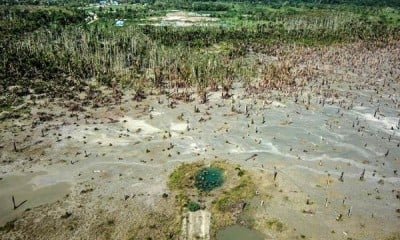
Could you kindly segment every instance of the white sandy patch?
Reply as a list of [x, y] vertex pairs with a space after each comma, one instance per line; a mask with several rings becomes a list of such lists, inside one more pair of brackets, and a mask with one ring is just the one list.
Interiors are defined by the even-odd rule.
[[194, 152], [195, 153], [203, 152], [207, 149], [204, 147], [199, 145], [199, 144], [192, 142], [194, 143], [191, 143], [189, 148], [189, 152], [192, 153]]
[[185, 136], [179, 135], [179, 138], [176, 138], [174, 141], [175, 146], [176, 144], [177, 149], [181, 149], [181, 153], [182, 155], [196, 153], [205, 152], [206, 150], [208, 145], [204, 144], [203, 142], [197, 141], [195, 142], [194, 138], [190, 136]]
[[280, 155], [284, 156], [284, 154], [280, 151], [279, 150], [279, 149], [270, 142], [267, 142], [262, 144], [264, 148], [263, 149], [263, 150], [268, 152], [271, 153], [278, 155]]
[[392, 126], [395, 130], [396, 131], [397, 129], [397, 124], [399, 120], [398, 118], [392, 117], [385, 117], [381, 116], [377, 117], [374, 117], [374, 115], [370, 113], [362, 113], [356, 112], [356, 114], [360, 115], [374, 127], [382, 130], [389, 134], [392, 133], [391, 130]]
[[32, 185], [33, 190], [36, 190], [40, 188], [54, 185], [60, 183], [72, 182], [72, 176], [68, 176], [65, 174], [61, 174], [57, 173], [57, 174], [42, 175], [36, 176], [29, 181], [29, 184], [33, 184]]
[[[143, 120], [136, 120], [129, 117], [125, 117], [120, 119], [120, 123], [116, 123], [100, 125], [84, 125], [79, 127], [71, 126], [66, 126], [62, 128], [63, 135], [68, 135], [80, 141], [87, 141], [87, 143], [92, 145], [96, 144], [100, 144], [103, 146], [111, 144], [114, 146], [126, 146], [132, 143], [140, 140], [144, 137], [153, 135], [157, 133], [161, 132], [161, 130], [147, 123]], [[124, 134], [121, 138], [120, 134]], [[63, 143], [59, 146], [64, 146]]]
[[175, 131], [180, 132], [186, 131], [188, 127], [188, 124], [186, 123], [171, 123], [170, 128], [171, 131]]
[[120, 119], [124, 128], [128, 129], [132, 132], [135, 132], [142, 135], [150, 135], [161, 131], [161, 130], [147, 123], [143, 120], [136, 120], [129, 117], [125, 117]]
[[155, 111], [151, 111], [151, 115], [154, 116], [159, 116], [164, 114], [164, 112]]
[[200, 25], [205, 23], [218, 21], [218, 18], [214, 18], [209, 16], [210, 15], [200, 14], [191, 12], [177, 11], [173, 11], [168, 13], [164, 16], [162, 17], [152, 17], [147, 20], [151, 21], [156, 22], [159, 22], [152, 25], [164, 25], [185, 26]]
[[187, 218], [186, 216], [183, 220], [182, 227], [182, 234], [183, 239], [192, 240], [199, 239], [206, 240], [210, 239], [210, 227], [211, 213], [205, 210], [198, 210], [200, 211], [193, 212], [189, 212]]
[[[326, 171], [319, 170], [305, 166], [301, 165], [294, 165], [284, 169], [286, 170], [297, 169], [306, 170], [319, 175], [327, 175]], [[368, 171], [364, 177], [365, 180], [375, 182], [378, 180], [376, 179], [381, 179], [384, 177], [378, 173], [376, 173], [374, 177]], [[400, 178], [394, 177], [390, 177], [388, 178], [384, 178], [384, 181], [393, 184], [399, 183], [400, 182]], [[346, 178], [358, 179], [360, 176], [361, 170], [360, 168], [360, 173], [350, 173], [346, 172], [345, 175]], [[330, 171], [330, 173], [335, 175], [335, 178], [340, 176], [342, 171]]]
[[[63, 130], [74, 138], [80, 141], [85, 141], [91, 145], [98, 145], [100, 142], [103, 146], [111, 144], [114, 146], [126, 146], [134, 142], [139, 140], [139, 138], [135, 136], [134, 132], [129, 134], [130, 138], [125, 136], [123, 138], [117, 137], [121, 132], [116, 128], [107, 128], [107, 131], [105, 128], [99, 127], [99, 130], [94, 130], [94, 127], [86, 128], [83, 126], [73, 130], [72, 131], [70, 127]], [[58, 145], [64, 147], [64, 143]], [[123, 133], [126, 134], [126, 131]]]
[[246, 153], [250, 152], [245, 149], [241, 147], [237, 147], [239, 148], [232, 148], [228, 150], [228, 153], [235, 153], [233, 154], [240, 153]]
[[[208, 98], [209, 102], [213, 102], [222, 103], [221, 100], [221, 93], [219, 92], [211, 92], [208, 94]], [[237, 96], [233, 96], [234, 100], [236, 97]]]
[[283, 153], [272, 143], [270, 142], [266, 142], [259, 145], [262, 147], [258, 149], [256, 148], [249, 148], [247, 149], [241, 146], [234, 148], [229, 149], [228, 152], [231, 153], [254, 153], [252, 154], [259, 153], [268, 153], [276, 155], [281, 156], [292, 158], [294, 158], [294, 156], [289, 154]]
[[100, 133], [100, 134], [95, 135], [93, 139], [90, 140], [91, 145], [92, 144], [96, 144], [100, 142], [104, 145], [108, 145], [111, 144], [114, 146], [126, 146], [130, 144], [133, 140], [129, 138], [122, 139], [124, 138], [111, 137], [108, 135], [104, 133]]
[[[299, 157], [285, 152], [281, 152], [276, 146], [271, 143], [266, 143], [261, 145], [262, 147], [258, 149], [254, 148], [245, 148], [241, 146], [233, 148], [226, 149], [227, 153], [230, 154], [246, 154], [248, 158], [244, 157], [242, 158], [247, 160], [251, 159], [253, 155], [255, 156], [257, 160], [261, 160], [262, 161], [266, 159], [264, 155], [272, 155], [278, 157], [283, 157], [287, 159], [296, 159]], [[268, 146], [265, 148], [263, 147]]]
[[285, 104], [275, 101], [274, 100], [271, 104], [271, 106], [279, 108], [284, 108], [287, 106]]
[[[371, 156], [371, 154], [369, 151], [374, 152], [377, 155], [382, 155], [375, 151], [373, 151], [367, 148], [359, 147], [355, 145], [347, 143], [336, 141], [332, 139], [330, 139], [326, 142], [330, 145], [335, 145], [339, 147], [343, 148], [344, 151], [349, 152], [346, 150], [351, 150], [356, 152], [363, 156], [365, 158], [370, 158]], [[337, 135], [336, 133], [335, 135]], [[341, 139], [343, 139], [342, 137]], [[368, 151], [366, 150], [370, 150]]]
[[369, 109], [368, 107], [362, 106], [354, 106], [353, 108], [354, 110], [363, 111]]
[[326, 154], [323, 154], [317, 157], [304, 157], [304, 161], [314, 162], [315, 161], [324, 161], [341, 162], [346, 164], [350, 164], [360, 169], [364, 169], [364, 168], [368, 170], [368, 169], [373, 170], [374, 168], [374, 166], [369, 165], [361, 163], [352, 159], [343, 158], [339, 157], [330, 157], [330, 156]]
[[[332, 131], [327, 131], [326, 133], [332, 136], [337, 139], [344, 140], [346, 136], [347, 135], [337, 133]], [[320, 137], [321, 141], [323, 138], [321, 135]], [[329, 139], [330, 141], [334, 141], [335, 140]], [[335, 141], [336, 143], [338, 142], [336, 141]]]

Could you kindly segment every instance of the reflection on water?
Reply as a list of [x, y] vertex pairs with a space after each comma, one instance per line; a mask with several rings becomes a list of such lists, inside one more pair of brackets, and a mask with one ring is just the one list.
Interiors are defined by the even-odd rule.
[[[6, 223], [18, 217], [25, 210], [36, 207], [45, 203], [50, 203], [62, 198], [70, 191], [70, 184], [63, 182], [59, 182], [52, 185], [38, 186], [30, 182], [34, 177], [43, 174], [43, 172], [33, 174], [29, 174], [24, 176], [18, 175], [3, 177], [3, 179], [0, 183], [0, 226], [2, 226]], [[16, 205], [18, 205], [26, 200], [26, 202], [16, 209], [13, 209], [12, 196], [14, 196]]]

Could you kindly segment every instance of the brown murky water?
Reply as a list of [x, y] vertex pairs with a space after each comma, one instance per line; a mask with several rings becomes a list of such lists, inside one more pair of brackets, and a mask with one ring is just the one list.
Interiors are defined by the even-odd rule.
[[[35, 185], [32, 181], [36, 177], [46, 174], [45, 172], [39, 172], [34, 174], [5, 176], [0, 182], [0, 221], [0, 225], [4, 225], [7, 222], [15, 219], [24, 211], [28, 210], [46, 203], [51, 203], [64, 197], [70, 190], [70, 184], [64, 182], [41, 184], [43, 185]], [[26, 202], [14, 210], [12, 199], [13, 195], [17, 206], [26, 200]]]

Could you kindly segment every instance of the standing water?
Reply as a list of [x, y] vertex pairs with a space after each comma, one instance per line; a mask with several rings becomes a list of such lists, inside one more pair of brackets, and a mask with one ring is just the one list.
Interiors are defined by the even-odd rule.
[[245, 239], [258, 240], [263, 240], [266, 238], [265, 237], [262, 233], [255, 230], [249, 229], [243, 226], [239, 225], [233, 225], [225, 228], [217, 232], [217, 240], [241, 240]]
[[202, 169], [196, 174], [195, 179], [195, 185], [199, 190], [208, 192], [217, 187], [221, 186], [223, 182], [223, 170], [219, 168], [211, 167], [207, 167], [209, 168], [204, 168]]

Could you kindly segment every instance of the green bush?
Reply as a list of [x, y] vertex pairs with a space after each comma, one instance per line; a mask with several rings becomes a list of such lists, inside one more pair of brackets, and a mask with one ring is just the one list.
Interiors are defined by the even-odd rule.
[[200, 206], [199, 203], [192, 201], [190, 201], [187, 206], [189, 210], [189, 211], [194, 212], [200, 210]]

